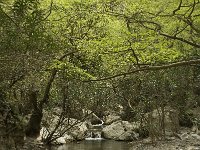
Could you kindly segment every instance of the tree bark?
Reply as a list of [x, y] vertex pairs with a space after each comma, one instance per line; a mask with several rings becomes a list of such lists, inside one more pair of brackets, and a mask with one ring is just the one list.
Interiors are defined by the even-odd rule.
[[26, 135], [30, 137], [35, 137], [39, 136], [41, 127], [41, 123], [43, 115], [42, 110], [43, 109], [38, 107], [37, 95], [37, 91], [32, 91], [34, 90], [30, 91], [29, 96], [29, 98], [33, 106], [33, 111], [30, 118], [29, 122], [26, 129]]
[[40, 135], [41, 123], [43, 115], [42, 111], [34, 110], [29, 121], [28, 125], [26, 129], [26, 135], [29, 137], [38, 137]]

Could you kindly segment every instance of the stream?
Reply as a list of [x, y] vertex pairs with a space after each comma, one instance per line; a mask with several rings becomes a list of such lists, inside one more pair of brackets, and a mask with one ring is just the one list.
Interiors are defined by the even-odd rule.
[[57, 150], [128, 150], [130, 147], [127, 142], [123, 142], [108, 140], [84, 140], [86, 141], [82, 141], [78, 143], [69, 143], [64, 145], [57, 148]]
[[101, 119], [101, 124], [92, 124], [89, 129], [87, 133], [87, 136], [84, 141], [68, 143], [63, 145], [59, 147], [54, 149], [55, 150], [129, 150], [130, 146], [127, 142], [118, 141], [110, 140], [106, 140], [102, 138], [102, 131], [104, 122]]

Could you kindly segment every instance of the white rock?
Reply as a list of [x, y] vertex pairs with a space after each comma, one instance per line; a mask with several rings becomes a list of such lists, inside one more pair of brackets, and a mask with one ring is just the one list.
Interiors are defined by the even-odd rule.
[[57, 139], [56, 138], [56, 142], [59, 144], [66, 144], [66, 142], [65, 137], [61, 137]]

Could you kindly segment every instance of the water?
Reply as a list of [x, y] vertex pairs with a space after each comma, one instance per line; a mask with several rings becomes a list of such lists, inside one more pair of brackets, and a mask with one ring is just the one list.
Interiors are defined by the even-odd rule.
[[100, 124], [92, 125], [88, 131], [88, 135], [86, 139], [83, 141], [76, 143], [69, 143], [59, 147], [55, 150], [129, 150], [130, 147], [128, 143], [126, 142], [122, 142], [110, 140], [106, 140], [101, 137], [103, 125], [104, 123], [105, 122], [101, 121], [102, 123]]
[[130, 146], [129, 145], [127, 142], [123, 142], [108, 140], [84, 140], [86, 141], [82, 141], [79, 143], [72, 143], [66, 144], [62, 146], [61, 146], [56, 150], [129, 150]]
[[87, 135], [85, 139], [86, 140], [103, 140], [102, 136], [101, 138], [103, 126], [103, 124], [105, 122], [101, 121], [102, 123], [100, 124], [92, 125], [89, 129], [87, 133]]

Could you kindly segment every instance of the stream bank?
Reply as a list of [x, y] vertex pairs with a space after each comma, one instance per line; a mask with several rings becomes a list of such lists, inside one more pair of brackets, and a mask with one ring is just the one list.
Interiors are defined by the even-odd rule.
[[[156, 142], [152, 143], [152, 139], [149, 137], [145, 138], [141, 138], [139, 133], [137, 131], [140, 125], [136, 122], [132, 122], [124, 121], [119, 117], [115, 116], [108, 116], [109, 119], [101, 121], [101, 125], [99, 122], [100, 118], [94, 117], [97, 119], [91, 118], [86, 120], [82, 122], [76, 119], [66, 120], [73, 124], [78, 121], [78, 123], [61, 137], [56, 141], [52, 147], [48, 147], [44, 145], [41, 137], [45, 135], [43, 130], [41, 130], [41, 135], [37, 139], [31, 138], [26, 138], [23, 144], [19, 144], [16, 140], [14, 144], [13, 142], [13, 147], [9, 147], [8, 150], [53, 150], [66, 150], [70, 149], [71, 150], [76, 149], [76, 150], [80, 149], [82, 150], [86, 149], [105, 150], [105, 148], [110, 148], [107, 150], [112, 150], [113, 147], [116, 147], [115, 150], [119, 150], [116, 148], [120, 148], [122, 150], [164, 150], [168, 149], [171, 150], [175, 149], [182, 150], [196, 150], [200, 149], [200, 143], [199, 145], [200, 138], [200, 134], [197, 127], [190, 128], [186, 128], [180, 127], [178, 132], [175, 134], [170, 131], [166, 131], [166, 135], [165, 140], [157, 139]], [[60, 119], [56, 116], [52, 117], [53, 123], [51, 122], [52, 127], [55, 127], [55, 123]], [[164, 122], [168, 125], [166, 129], [170, 129], [170, 118]], [[155, 117], [154, 123], [156, 123], [157, 119], [156, 113], [154, 113]], [[0, 150], [6, 150], [8, 149], [4, 149], [1, 145]], [[54, 129], [49, 126], [49, 129]], [[20, 139], [23, 141], [23, 138], [17, 138]], [[98, 122], [96, 124], [92, 122]], [[55, 132], [55, 135], [59, 132]]]

